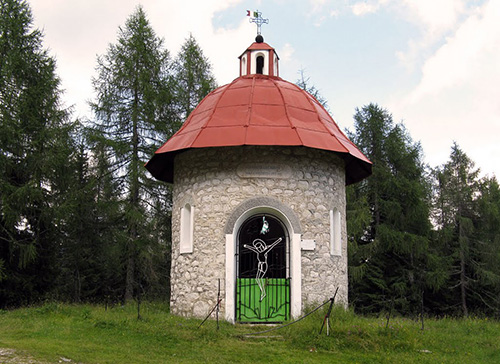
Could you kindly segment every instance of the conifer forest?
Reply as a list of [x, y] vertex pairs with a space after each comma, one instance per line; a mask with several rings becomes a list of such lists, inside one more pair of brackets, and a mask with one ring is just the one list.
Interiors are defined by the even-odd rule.
[[[119, 29], [117, 39], [110, 39], [107, 51], [97, 57], [92, 82], [95, 96], [89, 102], [93, 113], [84, 119], [74, 119], [71, 109], [62, 107], [62, 95], [56, 61], [43, 46], [43, 33], [33, 27], [33, 16], [28, 2], [23, 0], [0, 0], [0, 310], [35, 304], [49, 300], [69, 302], [120, 303], [130, 300], [154, 300], [169, 301], [171, 192], [171, 185], [155, 180], [143, 166], [167, 139], [176, 132], [201, 99], [217, 86], [209, 61], [193, 36], [188, 34], [178, 54], [171, 54], [152, 27], [140, 5]], [[347, 135], [373, 163], [373, 174], [367, 179], [347, 187], [347, 217], [349, 264], [349, 302], [356, 312], [364, 314], [392, 312], [407, 316], [458, 316], [479, 315], [500, 318], [500, 187], [495, 176], [481, 177], [480, 170], [456, 142], [449, 147], [449, 159], [441, 166], [429, 166], [424, 163], [424, 152], [402, 123], [394, 122], [389, 110], [373, 103], [355, 109], [354, 130], [345, 131]], [[298, 86], [313, 91], [326, 107], [326, 102], [302, 74]]]

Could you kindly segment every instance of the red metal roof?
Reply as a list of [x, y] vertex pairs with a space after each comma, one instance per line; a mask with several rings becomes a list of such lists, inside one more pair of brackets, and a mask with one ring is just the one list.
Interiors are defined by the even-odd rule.
[[173, 182], [174, 155], [186, 149], [251, 145], [286, 146], [301, 146], [339, 153], [346, 160], [346, 184], [357, 182], [371, 174], [371, 163], [345, 135], [339, 128], [329, 114], [315, 98], [297, 86], [278, 77], [253, 74], [237, 78], [232, 82], [215, 90], [205, 97], [191, 114], [178, 132], [156, 151], [152, 159], [146, 164], [146, 168], [157, 178], [169, 182]]
[[249, 50], [274, 50], [275, 49], [268, 44], [264, 42], [259, 42], [261, 43], [255, 42], [254, 42], [241, 54], [239, 58]]

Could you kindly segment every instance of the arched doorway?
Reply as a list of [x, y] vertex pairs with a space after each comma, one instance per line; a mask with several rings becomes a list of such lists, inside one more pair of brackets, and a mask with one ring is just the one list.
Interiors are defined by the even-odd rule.
[[236, 322], [281, 322], [290, 318], [290, 237], [287, 229], [281, 220], [275, 216], [261, 213], [252, 215], [242, 223], [237, 234], [236, 255], [236, 295], [235, 304]]

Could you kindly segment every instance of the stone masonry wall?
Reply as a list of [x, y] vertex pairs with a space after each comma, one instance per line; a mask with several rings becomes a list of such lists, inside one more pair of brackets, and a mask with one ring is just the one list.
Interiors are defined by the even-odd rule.
[[[217, 296], [217, 279], [221, 278], [221, 297], [225, 297], [225, 241], [224, 228], [229, 215], [241, 203], [254, 197], [272, 197], [292, 209], [300, 221], [303, 239], [314, 239], [316, 244], [314, 251], [301, 251], [302, 273], [302, 307], [319, 302], [323, 302], [333, 295], [335, 288], [339, 287], [336, 302], [347, 304], [347, 258], [345, 212], [345, 169], [343, 160], [335, 153], [300, 147], [266, 147], [245, 146], [239, 147], [192, 149], [177, 155], [175, 161], [172, 222], [171, 311], [178, 315], [204, 317], [215, 304]], [[194, 240], [193, 253], [180, 254], [180, 210], [187, 203], [194, 207]], [[330, 256], [330, 210], [339, 209], [341, 216], [342, 256]]]

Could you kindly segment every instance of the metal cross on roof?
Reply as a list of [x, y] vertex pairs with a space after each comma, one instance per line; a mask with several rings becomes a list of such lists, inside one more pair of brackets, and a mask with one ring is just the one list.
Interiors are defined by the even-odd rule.
[[265, 19], [261, 17], [262, 12], [256, 11], [250, 12], [252, 11], [247, 10], [247, 16], [249, 16], [254, 15], [249, 20], [250, 23], [256, 23], [257, 25], [257, 34], [260, 35], [261, 35], [261, 28], [262, 24], [267, 24], [269, 23], [269, 19]]

